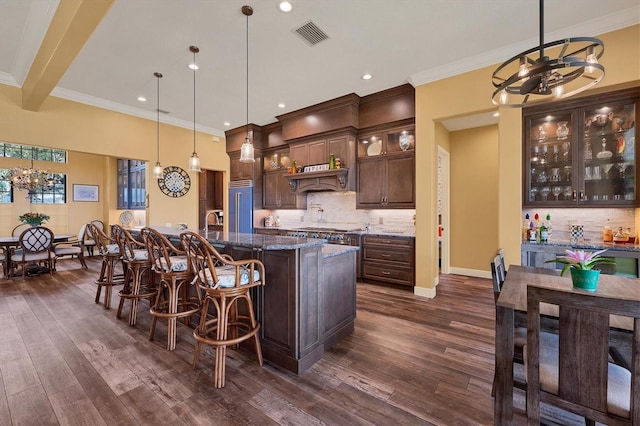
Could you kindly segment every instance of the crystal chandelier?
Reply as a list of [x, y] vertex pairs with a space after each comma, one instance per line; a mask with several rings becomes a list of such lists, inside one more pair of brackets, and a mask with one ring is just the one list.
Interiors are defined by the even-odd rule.
[[19, 166], [9, 170], [8, 176], [14, 189], [23, 190], [28, 191], [27, 198], [34, 201], [42, 191], [51, 189], [56, 184], [61, 182], [55, 174], [47, 170], [37, 169], [33, 167], [33, 159], [31, 159], [31, 165], [28, 167]]
[[600, 39], [589, 37], [575, 37], [544, 43], [544, 0], [539, 1], [539, 33], [540, 41], [539, 45], [507, 60], [494, 71], [492, 78], [492, 82], [495, 88], [492, 97], [492, 104], [503, 107], [522, 107], [529, 101], [536, 99], [541, 99], [550, 95], [559, 98], [566, 98], [579, 93], [595, 85], [603, 79], [605, 72], [604, 66], [598, 62], [604, 51], [604, 45]]

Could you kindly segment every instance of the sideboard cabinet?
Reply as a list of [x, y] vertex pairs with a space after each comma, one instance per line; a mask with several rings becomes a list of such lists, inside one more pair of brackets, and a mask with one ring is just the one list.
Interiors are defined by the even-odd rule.
[[635, 172], [639, 154], [634, 146], [637, 134], [636, 124], [640, 116], [638, 102], [640, 98], [640, 88], [627, 90], [541, 105], [523, 109], [523, 206], [570, 207], [596, 207], [639, 206], [638, 195], [638, 185]]

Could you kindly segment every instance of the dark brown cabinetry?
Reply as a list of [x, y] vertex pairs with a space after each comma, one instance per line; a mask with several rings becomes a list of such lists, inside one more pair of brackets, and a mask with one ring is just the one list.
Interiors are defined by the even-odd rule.
[[413, 238], [407, 238], [388, 236], [374, 236], [366, 235], [362, 237], [362, 277], [365, 279], [395, 284], [410, 286], [414, 286], [414, 270], [415, 246]]
[[207, 212], [211, 210], [223, 210], [223, 177], [223, 173], [218, 171], [204, 170], [198, 174], [199, 186], [199, 229], [204, 229]]
[[358, 136], [357, 196], [357, 208], [415, 208], [415, 128], [412, 120], [391, 128], [383, 128], [363, 133]]
[[304, 203], [299, 198], [290, 188], [289, 181], [286, 179], [287, 171], [264, 172], [263, 180], [263, 207], [266, 209], [287, 209], [306, 208], [306, 196]]
[[524, 206], [592, 207], [639, 206], [637, 183], [635, 173], [638, 155], [635, 149], [636, 129], [635, 124], [640, 117], [638, 102], [640, 90], [634, 89], [527, 108], [523, 110], [523, 168], [525, 172], [523, 182], [523, 202]]

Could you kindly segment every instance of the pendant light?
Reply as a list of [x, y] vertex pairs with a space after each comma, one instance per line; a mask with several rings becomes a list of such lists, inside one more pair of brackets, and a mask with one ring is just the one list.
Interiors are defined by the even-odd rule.
[[196, 172], [201, 172], [200, 164], [200, 160], [197, 154], [196, 149], [196, 116], [195, 118], [196, 110], [196, 71], [198, 67], [196, 63], [196, 55], [199, 51], [199, 48], [195, 46], [190, 46], [189, 49], [193, 54], [193, 62], [190, 66], [193, 71], [193, 152], [191, 157], [189, 161], [189, 171]]
[[551, 96], [558, 98], [566, 98], [579, 93], [593, 86], [603, 79], [605, 72], [604, 66], [597, 62], [604, 52], [604, 46], [602, 41], [596, 38], [588, 37], [575, 37], [544, 43], [544, 0], [539, 0], [539, 45], [507, 60], [494, 71], [492, 78], [492, 82], [495, 88], [492, 98], [492, 104], [504, 107], [523, 107], [528, 101]]
[[246, 5], [241, 8], [242, 12], [246, 17], [246, 120], [247, 132], [245, 140], [241, 147], [241, 153], [239, 161], [245, 163], [250, 163], [255, 162], [254, 151], [254, 147], [251, 142], [250, 138], [249, 123], [249, 50], [249, 18], [253, 13], [252, 7]]
[[160, 119], [159, 120], [160, 112], [160, 103], [159, 99], [160, 95], [160, 80], [163, 76], [161, 73], [155, 72], [154, 75], [157, 79], [157, 109], [156, 107], [157, 115], [157, 161], [153, 169], [153, 178], [159, 179], [163, 177], [163, 169], [161, 165], [159, 160], [160, 146], [159, 129]]

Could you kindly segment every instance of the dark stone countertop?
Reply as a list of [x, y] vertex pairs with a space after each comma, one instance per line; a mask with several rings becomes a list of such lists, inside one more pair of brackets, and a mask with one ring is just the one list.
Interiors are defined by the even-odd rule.
[[560, 240], [558, 241], [553, 241], [545, 243], [523, 242], [521, 243], [522, 248], [537, 248], [550, 247], [551, 249], [554, 247], [569, 247], [573, 249], [590, 250], [594, 250], [594, 251], [607, 249], [613, 251], [640, 252], [640, 246], [635, 244], [627, 244], [605, 243], [601, 241], [592, 241], [584, 243], [574, 244], [566, 240]]
[[343, 254], [360, 250], [359, 246], [342, 245], [326, 244], [322, 248], [322, 257], [323, 259], [335, 256], [338, 256]]
[[[345, 234], [351, 235], [368, 236], [391, 237], [396, 237], [412, 239], [416, 237], [413, 232], [405, 232], [401, 230], [391, 229], [385, 230], [385, 228], [377, 229], [374, 227], [368, 231], [361, 229], [351, 229], [346, 231]], [[310, 230], [308, 226], [295, 227], [291, 226], [282, 226], [278, 227], [254, 227], [254, 229], [267, 230], [279, 230], [284, 232], [289, 231], [299, 231], [314, 232], [314, 230]], [[336, 226], [314, 226], [316, 232], [321, 232], [322, 229], [331, 230], [349, 228], [348, 226], [342, 226], [338, 225]]]

